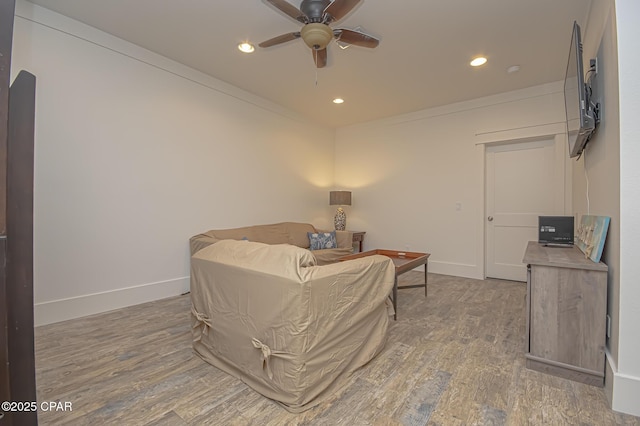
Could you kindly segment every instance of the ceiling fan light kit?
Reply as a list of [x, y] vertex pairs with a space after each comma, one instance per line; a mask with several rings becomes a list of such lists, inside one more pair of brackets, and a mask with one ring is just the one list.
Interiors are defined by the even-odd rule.
[[320, 23], [309, 23], [302, 28], [300, 32], [301, 33], [301, 37], [307, 46], [315, 50], [319, 50], [324, 49], [333, 38], [334, 37], [333, 30], [328, 25]]
[[362, 0], [302, 0], [299, 9], [285, 0], [265, 0], [284, 14], [304, 24], [300, 31], [280, 35], [258, 44], [262, 49], [301, 38], [308, 47], [312, 49], [313, 58], [317, 68], [323, 68], [327, 62], [327, 54], [326, 49], [331, 40], [335, 38], [341, 43], [340, 47], [352, 45], [369, 48], [374, 48], [378, 46], [379, 40], [360, 31], [340, 28], [332, 29], [329, 24], [341, 19], [356, 7]]

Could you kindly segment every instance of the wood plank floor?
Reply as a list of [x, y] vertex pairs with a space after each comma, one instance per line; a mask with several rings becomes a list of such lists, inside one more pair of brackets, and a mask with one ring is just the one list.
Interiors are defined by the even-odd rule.
[[[430, 274], [428, 299], [421, 288], [399, 290], [398, 321], [392, 323], [388, 344], [379, 356], [352, 376], [348, 384], [327, 402], [301, 414], [292, 414], [250, 389], [240, 381], [203, 362], [191, 351], [189, 296], [180, 296], [97, 315], [36, 328], [36, 352], [38, 401], [72, 402], [72, 411], [38, 411], [41, 425], [334, 425], [640, 425], [640, 418], [619, 414], [609, 409], [603, 389], [573, 382], [526, 369], [523, 352], [524, 342], [525, 284], [495, 280], [484, 281]], [[400, 285], [419, 283], [424, 273], [413, 271], [401, 276]]]

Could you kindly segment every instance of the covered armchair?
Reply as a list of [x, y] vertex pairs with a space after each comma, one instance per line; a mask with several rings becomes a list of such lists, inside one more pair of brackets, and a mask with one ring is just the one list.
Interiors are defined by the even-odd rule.
[[269, 245], [246, 241], [224, 240], [200, 250], [192, 256], [191, 267], [192, 328], [194, 349], [204, 360], [241, 380], [258, 392], [275, 401], [291, 412], [301, 412], [323, 401], [342, 385], [352, 372], [374, 358], [384, 347], [392, 308], [388, 297], [394, 283], [395, 269], [391, 260], [384, 256], [373, 256], [318, 267], [310, 251], [291, 245]]

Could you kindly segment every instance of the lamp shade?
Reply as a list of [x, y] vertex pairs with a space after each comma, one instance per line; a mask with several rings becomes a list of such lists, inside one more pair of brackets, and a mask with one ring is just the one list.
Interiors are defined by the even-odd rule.
[[330, 205], [346, 205], [351, 206], [351, 191], [330, 191]]

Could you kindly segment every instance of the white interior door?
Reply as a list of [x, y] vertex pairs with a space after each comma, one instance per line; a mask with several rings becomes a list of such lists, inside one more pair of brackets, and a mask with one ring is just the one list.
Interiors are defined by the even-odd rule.
[[486, 151], [486, 276], [496, 278], [520, 281], [526, 281], [526, 267], [522, 261], [527, 242], [538, 239], [537, 225], [539, 215], [562, 215], [564, 211], [565, 184], [564, 179], [564, 151], [560, 138], [549, 137], [545, 139], [523, 142], [517, 142], [488, 147]]

